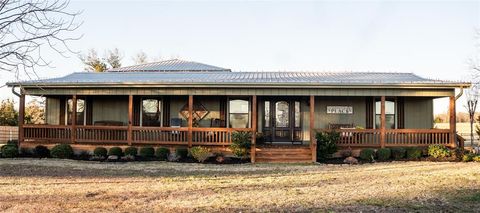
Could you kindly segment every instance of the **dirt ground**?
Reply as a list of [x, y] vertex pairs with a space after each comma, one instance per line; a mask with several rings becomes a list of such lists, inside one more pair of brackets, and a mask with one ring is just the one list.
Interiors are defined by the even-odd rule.
[[0, 159], [0, 211], [11, 212], [209, 212], [263, 212], [267, 211], [292, 212], [328, 211], [337, 212], [357, 212], [361, 211], [392, 212], [471, 212], [480, 211], [480, 163], [424, 162], [399, 162], [358, 165], [268, 164], [215, 165], [155, 162], [108, 163], [47, 159]]

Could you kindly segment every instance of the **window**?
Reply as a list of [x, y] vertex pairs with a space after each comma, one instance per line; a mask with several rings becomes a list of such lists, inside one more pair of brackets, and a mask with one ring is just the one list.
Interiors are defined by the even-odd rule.
[[270, 127], [270, 101], [265, 101], [264, 104], [264, 126], [266, 127]]
[[[395, 129], [396, 127], [396, 123], [395, 102], [393, 101], [385, 101], [385, 128], [388, 129]], [[377, 129], [381, 128], [381, 101], [376, 101], [375, 110], [375, 128]]]
[[238, 100], [230, 100], [229, 105], [229, 126], [232, 128], [248, 128], [249, 126], [249, 101], [247, 100], [240, 100], [236, 99]]
[[[85, 107], [86, 109], [85, 100], [83, 99], [77, 99], [77, 107], [76, 112], [77, 110], [76, 117], [76, 125], [85, 125], [86, 118]], [[73, 101], [72, 99], [68, 99], [67, 102], [67, 125], [72, 125], [72, 119], [73, 105]]]
[[285, 101], [278, 101], [277, 103], [276, 101], [275, 107], [276, 111], [275, 112], [275, 127], [281, 127], [279, 128], [289, 127], [289, 103]]
[[143, 99], [142, 102], [142, 126], [161, 126], [161, 121], [162, 120], [161, 113], [161, 100], [155, 99]]
[[300, 102], [296, 101], [294, 102], [295, 104], [294, 118], [295, 120], [295, 127], [297, 128], [301, 127], [301, 119], [300, 106]]

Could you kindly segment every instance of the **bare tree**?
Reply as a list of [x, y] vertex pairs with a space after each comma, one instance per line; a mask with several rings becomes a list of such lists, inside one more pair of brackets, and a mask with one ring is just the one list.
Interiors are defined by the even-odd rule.
[[42, 57], [42, 51], [46, 49], [52, 49], [61, 55], [67, 57], [67, 53], [75, 53], [69, 48], [68, 43], [73, 40], [79, 40], [79, 36], [75, 37], [71, 35], [81, 24], [76, 19], [80, 12], [68, 12], [67, 9], [69, 2], [60, 0], [0, 0], [0, 70], [16, 73], [17, 77], [22, 70], [29, 78], [32, 73], [35, 74], [35, 67], [42, 66], [49, 66], [50, 63]]
[[120, 53], [118, 49], [119, 48], [114, 48], [113, 50], [109, 50], [106, 56], [106, 60], [107, 62], [111, 67], [112, 68], [117, 68], [121, 67], [121, 61], [123, 57]]
[[107, 68], [107, 66], [103, 59], [99, 58], [97, 51], [94, 49], [90, 49], [86, 55], [81, 55], [80, 58], [85, 65], [85, 70], [97, 72], [102, 72], [106, 70]]
[[141, 64], [148, 63], [148, 61], [146, 53], [142, 51], [141, 51], [136, 54], [136, 55], [132, 57], [132, 59], [136, 65]]

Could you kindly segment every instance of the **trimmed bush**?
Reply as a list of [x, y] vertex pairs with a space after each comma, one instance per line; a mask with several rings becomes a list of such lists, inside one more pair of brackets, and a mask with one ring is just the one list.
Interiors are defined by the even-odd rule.
[[389, 148], [380, 148], [379, 150], [378, 148], [376, 155], [377, 153], [378, 160], [384, 161], [390, 159], [391, 155], [391, 149]]
[[58, 144], [52, 148], [50, 152], [51, 156], [55, 158], [68, 159], [72, 158], [74, 156], [74, 152], [72, 147], [68, 144]]
[[1, 157], [6, 158], [13, 158], [18, 156], [19, 151], [18, 150], [18, 146], [16, 145], [9, 144], [5, 145], [0, 148], [1, 150]]
[[94, 156], [99, 157], [107, 157], [108, 153], [107, 149], [103, 147], [96, 147], [93, 152]]
[[476, 155], [472, 153], [468, 153], [463, 155], [462, 160], [464, 162], [468, 162], [473, 161], [473, 159]]
[[360, 155], [359, 158], [366, 161], [373, 161], [375, 157], [375, 150], [370, 148], [365, 148], [367, 149], [363, 149], [360, 151]]
[[111, 147], [108, 152], [109, 157], [110, 156], [114, 155], [112, 156], [116, 156], [120, 157], [123, 156], [123, 150], [119, 147]]
[[480, 155], [476, 155], [478, 156], [475, 156], [471, 159], [475, 162], [480, 162]]
[[430, 145], [428, 148], [428, 155], [434, 158], [443, 158], [451, 156], [451, 152], [448, 148], [443, 145]]
[[142, 156], [140, 157], [148, 159], [150, 158], [154, 158], [155, 156], [155, 151], [153, 147], [148, 146], [146, 147], [141, 147], [139, 152], [139, 156]]
[[180, 159], [186, 159], [188, 156], [188, 150], [187, 148], [179, 147], [177, 148], [176, 148], [175, 152], [176, 156], [180, 157]]
[[194, 159], [195, 158], [198, 162], [202, 163], [207, 159], [209, 158], [211, 154], [210, 149], [209, 149], [205, 147], [199, 146], [195, 146], [190, 149], [190, 152]]
[[252, 137], [251, 132], [242, 131], [232, 132], [232, 143], [230, 146], [230, 150], [231, 148], [232, 152], [236, 157], [245, 158], [247, 157], [251, 146], [251, 139]]
[[407, 148], [406, 149], [406, 153], [407, 159], [419, 159], [422, 155], [422, 150], [420, 148], [416, 147], [409, 147]]
[[169, 153], [170, 155], [170, 150], [168, 148], [162, 147], [160, 147], [156, 149], [155, 155], [159, 160], [166, 161], [168, 158]]
[[329, 157], [338, 150], [336, 143], [339, 140], [340, 134], [336, 132], [318, 132], [315, 137], [316, 137], [317, 145], [317, 157], [319, 161], [323, 161]]
[[392, 157], [396, 160], [399, 160], [405, 158], [406, 153], [406, 149], [402, 147], [394, 147], [396, 148], [391, 148], [391, 153]]
[[34, 148], [34, 155], [37, 157], [41, 158], [45, 158], [50, 156], [50, 150], [45, 146], [39, 145]]
[[130, 147], [125, 148], [125, 151], [124, 152], [126, 156], [136, 156], [138, 152], [138, 148], [130, 146]]

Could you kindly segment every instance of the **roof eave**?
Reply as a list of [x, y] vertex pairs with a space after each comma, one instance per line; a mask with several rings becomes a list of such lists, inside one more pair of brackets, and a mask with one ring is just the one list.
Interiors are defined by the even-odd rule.
[[66, 83], [31, 83], [11, 82], [6, 85], [10, 87], [17, 86], [21, 86], [27, 88], [73, 88], [80, 88], [91, 87], [102, 88], [106, 87], [113, 88], [136, 87], [165, 87], [182, 88], [186, 87], [201, 88], [209, 87], [212, 88], [276, 88], [466, 88], [471, 86], [471, 83], [461, 82], [463, 83], [397, 83], [393, 84], [377, 83], [362, 84], [348, 83], [343, 84], [335, 83], [324, 83], [320, 84], [310, 83], [276, 83], [274, 82], [270, 83], [266, 82], [258, 83], [197, 83], [185, 82], [181, 83], [177, 82], [168, 83], [136, 83], [130, 82], [118, 83], [114, 82], [110, 83], [74, 83], [70, 82]]

